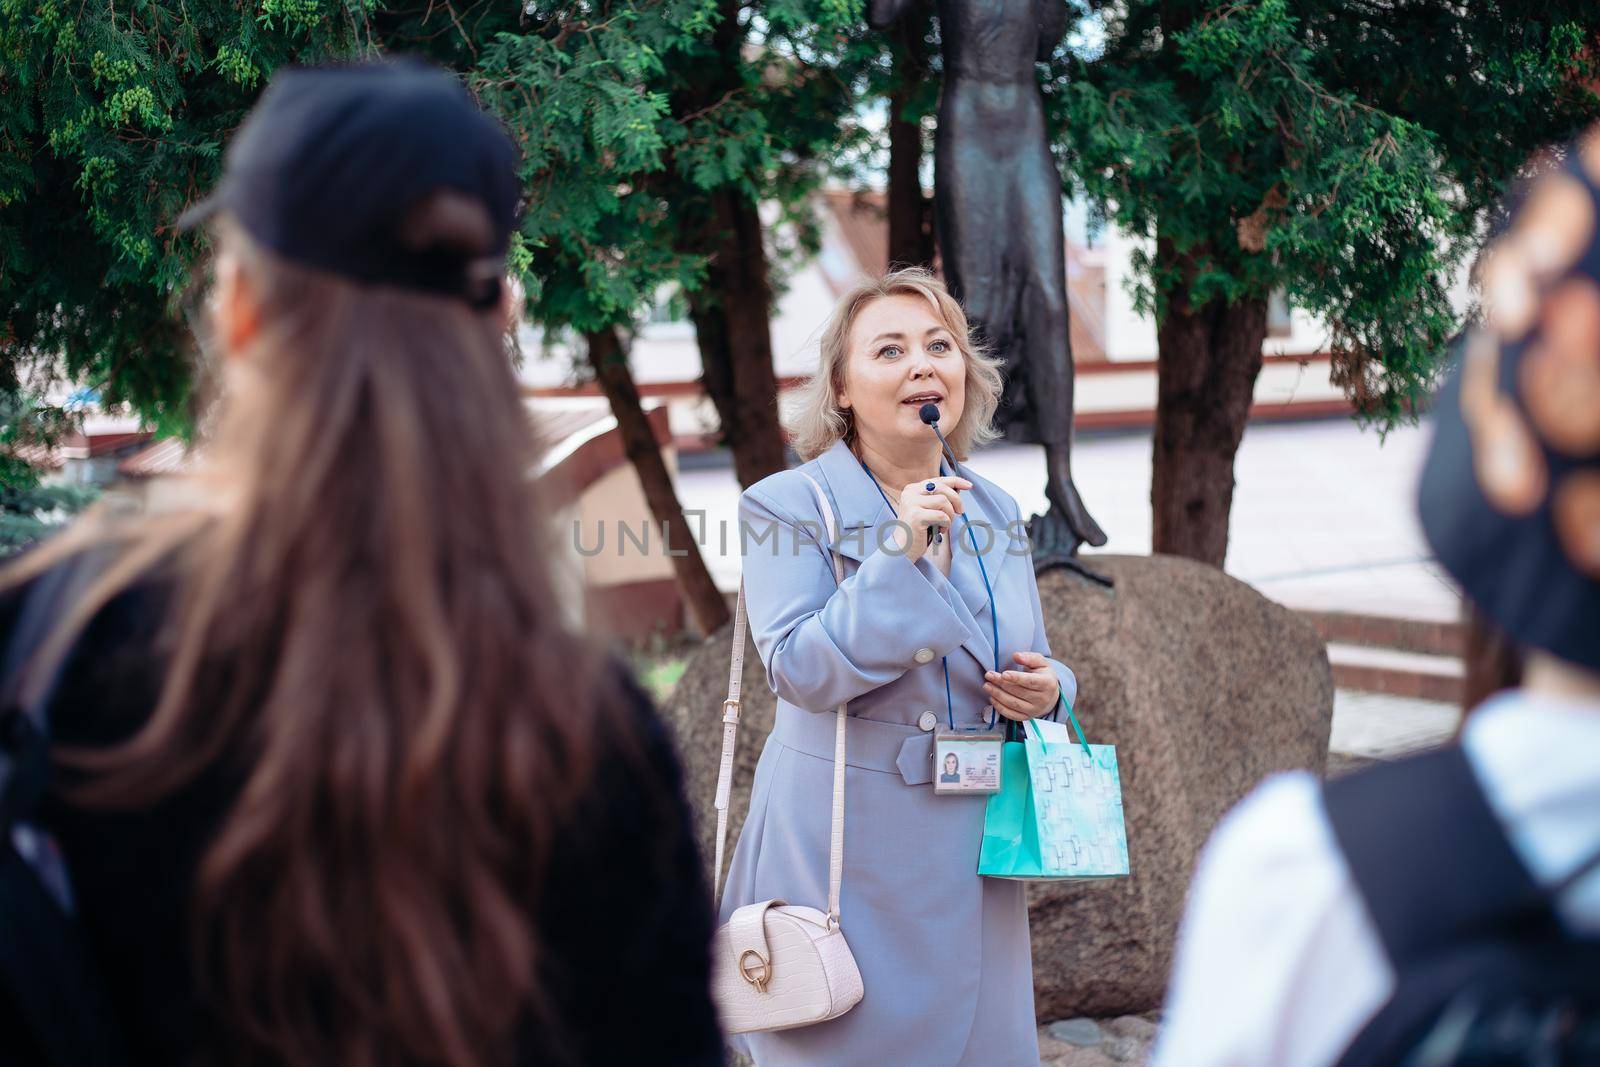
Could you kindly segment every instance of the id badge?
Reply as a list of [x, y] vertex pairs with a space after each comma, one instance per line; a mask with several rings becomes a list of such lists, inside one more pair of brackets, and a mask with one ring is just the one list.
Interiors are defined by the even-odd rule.
[[998, 731], [961, 731], [941, 730], [935, 734], [934, 751], [935, 768], [933, 780], [934, 792], [939, 795], [986, 795], [1001, 792], [1002, 737]]

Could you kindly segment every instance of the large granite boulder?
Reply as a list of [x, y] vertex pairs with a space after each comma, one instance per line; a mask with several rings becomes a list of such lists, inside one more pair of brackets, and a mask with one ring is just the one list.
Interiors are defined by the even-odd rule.
[[1053, 571], [1041, 580], [1041, 598], [1052, 648], [1080, 677], [1079, 717], [1091, 740], [1118, 746], [1132, 877], [1101, 882], [1034, 883], [1029, 888], [1037, 1000], [1041, 1018], [1138, 1013], [1158, 1006], [1169, 974], [1174, 937], [1197, 852], [1225, 811], [1268, 773], [1299, 768], [1325, 770], [1334, 691], [1325, 646], [1310, 623], [1212, 567], [1173, 557], [1091, 557], [1086, 561], [1115, 580], [1114, 590], [1104, 590], [1067, 571]]
[[[723, 735], [723, 703], [727, 696], [732, 630], [731, 622], [705, 641], [692, 653], [662, 713], [673, 733], [684, 768], [686, 793], [693, 809], [702, 854], [709, 874], [714, 851], [716, 816], [713, 806]], [[733, 792], [729, 808], [727, 851], [730, 856], [747, 813], [755, 765], [775, 719], [776, 698], [765, 678], [765, 671], [753, 642], [747, 638], [742, 694], [742, 714], [735, 759]]]
[[[1052, 650], [1077, 672], [1081, 685], [1077, 712], [1092, 741], [1117, 745], [1133, 873], [1130, 878], [1093, 882], [1035, 883], [1029, 887], [1038, 1017], [1104, 1016], [1147, 1011], [1159, 1005], [1169, 971], [1174, 937], [1196, 855], [1217, 820], [1261, 778], [1276, 771], [1305, 767], [1322, 774], [1327, 758], [1334, 688], [1323, 642], [1307, 622], [1214, 568], [1177, 558], [1094, 556], [1085, 561], [1116, 581], [1110, 591], [1062, 569], [1041, 578], [1041, 594]], [[715, 827], [711, 808], [721, 737], [720, 710], [727, 682], [729, 632], [725, 629], [694, 653], [666, 711], [677, 734], [708, 863]], [[729, 850], [746, 811], [755, 760], [771, 724], [775, 705], [753, 647], [747, 651], [744, 712], [730, 821]]]

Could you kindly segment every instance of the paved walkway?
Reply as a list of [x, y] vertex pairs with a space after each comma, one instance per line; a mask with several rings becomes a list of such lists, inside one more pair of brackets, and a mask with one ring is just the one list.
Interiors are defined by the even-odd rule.
[[[1289, 606], [1445, 620], [1457, 618], [1457, 593], [1430, 558], [1415, 515], [1414, 491], [1427, 440], [1426, 429], [1405, 427], [1382, 438], [1344, 418], [1308, 423], [1252, 425], [1238, 453], [1227, 571]], [[1144, 555], [1150, 551], [1150, 434], [1140, 433], [1080, 437], [1074, 454], [1075, 476], [1086, 503], [1111, 539], [1103, 551]], [[970, 466], [1014, 494], [1026, 515], [1044, 509], [1042, 452], [1036, 447], [998, 445], [975, 456]], [[736, 531], [738, 489], [730, 467], [719, 464], [682, 471], [678, 488], [686, 510], [704, 510], [711, 532], [723, 521]], [[715, 532], [707, 536], [706, 559], [719, 585], [730, 591], [738, 584], [737, 536], [727, 539], [732, 553], [723, 553]]]
[[1365, 759], [1393, 759], [1442, 744], [1451, 738], [1459, 726], [1461, 714], [1457, 704], [1340, 689], [1336, 692], [1329, 749], [1331, 754]]

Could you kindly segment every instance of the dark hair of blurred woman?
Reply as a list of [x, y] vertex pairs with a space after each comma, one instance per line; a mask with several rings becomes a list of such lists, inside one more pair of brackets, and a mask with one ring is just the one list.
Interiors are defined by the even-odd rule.
[[[593, 937], [594, 968], [631, 967], [580, 921], [554, 933], [539, 918], [581, 905], [549, 898], [563, 843], [607, 833], [611, 784], [640, 780], [641, 837], [607, 858], [646, 865], [628, 876], [653, 889], [652, 856], [677, 865], [687, 927], [710, 934], [673, 766], [655, 767], [631, 706], [643, 701], [607, 659], [565, 629], [551, 580], [529, 421], [506, 349], [507, 304], [352, 279], [276, 255], [225, 211], [215, 219], [210, 342], [222, 365], [205, 448], [182, 505], [132, 519], [97, 515], [22, 561], [8, 576], [16, 585], [93, 545], [115, 545], [114, 562], [61, 620], [43, 658], [95, 639], [90, 621], [158, 576], [166, 582], [150, 648], [160, 665], [151, 710], [108, 744], [87, 743], [62, 726], [68, 821], [218, 798], [217, 811], [191, 811], [203, 825], [185, 905], [190, 969], [215, 1026], [211, 1051], [228, 1062], [479, 1065], [512, 1062], [535, 1033], [539, 1061], [590, 1057], [583, 1021], [565, 995], [572, 953], [557, 959], [550, 939]], [[427, 261], [483, 262], [504, 237], [479, 201], [445, 188], [414, 203], [397, 223], [397, 243]], [[705, 967], [692, 948], [679, 965], [691, 991]], [[709, 1007], [690, 1017], [717, 1045]], [[83, 903], [85, 922], [95, 925], [93, 893]]]

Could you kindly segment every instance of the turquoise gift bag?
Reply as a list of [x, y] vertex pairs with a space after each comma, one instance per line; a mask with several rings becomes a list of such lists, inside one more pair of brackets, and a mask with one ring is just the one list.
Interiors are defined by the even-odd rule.
[[1088, 744], [1070, 706], [1062, 702], [1080, 740], [1074, 742], [1065, 724], [1034, 720], [1024, 724], [1022, 741], [1007, 741], [1002, 748], [1002, 791], [988, 799], [978, 871], [984, 877], [1043, 880], [1126, 876], [1130, 870], [1115, 746]]

